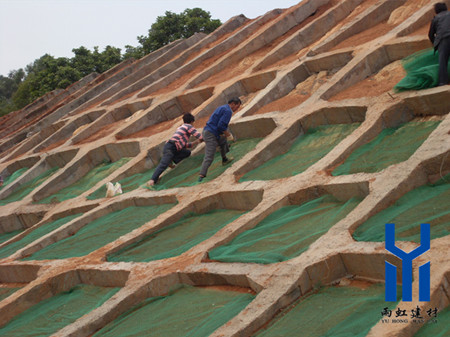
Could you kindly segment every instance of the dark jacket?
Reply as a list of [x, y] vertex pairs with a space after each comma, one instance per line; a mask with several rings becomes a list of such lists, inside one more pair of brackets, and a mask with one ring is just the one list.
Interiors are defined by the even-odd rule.
[[450, 37], [450, 11], [441, 12], [434, 17], [431, 23], [428, 36], [433, 44], [436, 51], [440, 42], [443, 38]]

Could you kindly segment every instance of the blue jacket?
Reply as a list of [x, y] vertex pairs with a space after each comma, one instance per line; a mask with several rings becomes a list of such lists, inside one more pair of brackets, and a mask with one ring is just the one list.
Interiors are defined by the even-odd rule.
[[212, 133], [218, 138], [222, 133], [228, 129], [228, 125], [232, 116], [232, 111], [229, 105], [227, 104], [217, 108], [213, 113], [209, 119], [204, 129]]

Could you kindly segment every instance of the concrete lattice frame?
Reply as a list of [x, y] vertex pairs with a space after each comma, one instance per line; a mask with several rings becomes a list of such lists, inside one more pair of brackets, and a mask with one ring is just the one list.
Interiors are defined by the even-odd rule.
[[[334, 96], [381, 71], [384, 67], [430, 45], [425, 33], [412, 34], [428, 24], [433, 15], [432, 3], [419, 0], [306, 0], [286, 10], [277, 9], [253, 20], [237, 15], [210, 35], [198, 34], [184, 41], [177, 41], [137, 61], [127, 61], [101, 75], [91, 75], [64, 91], [52, 93], [0, 121], [0, 172], [6, 176], [23, 167], [31, 167], [26, 173], [0, 192], [0, 198], [6, 197], [26, 182], [55, 166], [63, 168], [22, 200], [0, 207], [0, 232], [26, 228], [0, 247], [19, 240], [32, 230], [62, 217], [80, 212], [84, 214], [0, 261], [0, 284], [22, 284], [22, 288], [0, 303], [0, 326], [39, 301], [80, 283], [123, 287], [116, 295], [101, 306], [58, 332], [53, 336], [85, 336], [91, 334], [146, 297], [164, 294], [176, 283], [199, 285], [229, 285], [249, 288], [258, 295], [243, 311], [215, 332], [213, 336], [248, 336], [265, 324], [281, 309], [318, 285], [342, 282], [346, 279], [384, 280], [384, 261], [394, 259], [384, 248], [384, 243], [356, 242], [351, 235], [358, 226], [412, 189], [436, 180], [450, 171], [450, 86], [445, 86], [416, 92], [394, 93], [390, 87], [375, 97], [369, 94], [342, 100], [332, 100]], [[183, 112], [190, 111], [199, 119], [204, 119], [230, 95], [244, 98], [244, 107], [234, 115], [230, 127], [236, 137], [265, 137], [260, 143], [219, 177], [205, 184], [156, 192], [140, 189], [113, 198], [88, 201], [85, 197], [109, 181], [115, 181], [154, 167], [160, 159], [162, 146], [175, 129]], [[207, 258], [208, 251], [234, 238], [282, 206], [300, 203], [328, 192], [343, 201], [355, 196], [365, 198], [356, 208], [299, 256], [285, 262], [267, 265], [211, 262]], [[204, 212], [217, 207], [250, 211], [180, 256], [146, 263], [106, 262], [106, 256], [175, 221], [190, 211]], [[20, 259], [74, 233], [83, 226], [101, 216], [125, 207], [169, 203], [177, 202], [176, 206], [153, 220], [86, 256], [59, 260], [24, 261]], [[415, 153], [407, 160], [376, 173], [362, 173], [333, 177], [328, 172], [355, 149], [371, 140], [383, 129], [423, 116], [434, 116], [442, 121]], [[319, 161], [298, 176], [269, 181], [237, 182], [240, 176], [287, 149], [301, 132], [317, 125], [360, 122], [360, 126]], [[432, 260], [430, 306], [442, 309], [449, 305], [450, 261], [448, 255], [450, 237], [432, 240], [431, 250], [414, 261], [414, 267]], [[113, 161], [132, 156], [132, 160], [76, 198], [59, 203], [42, 205], [34, 203], [73, 183], [104, 159]], [[258, 114], [261, 108], [286, 96], [299, 85], [322, 72], [328, 73], [325, 81], [316, 83], [307, 99], [289, 109]], [[369, 331], [369, 336], [412, 336], [421, 326], [416, 324], [378, 324]], [[340, 43], [389, 20], [396, 23], [387, 32], [352, 47], [336, 48]], [[159, 124], [167, 127], [146, 137], [141, 134]], [[412, 242], [401, 242], [397, 245], [407, 252], [418, 245]], [[224, 73], [217, 83], [208, 83], [209, 78]], [[231, 77], [226, 75], [241, 65], [246, 66]], [[417, 299], [417, 284], [415, 280], [413, 287]], [[203, 151], [200, 145], [194, 153]]]

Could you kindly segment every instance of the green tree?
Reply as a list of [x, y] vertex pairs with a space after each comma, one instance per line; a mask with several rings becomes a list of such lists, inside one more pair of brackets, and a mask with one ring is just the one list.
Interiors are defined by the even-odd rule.
[[155, 23], [153, 23], [149, 31], [148, 36], [138, 36], [138, 42], [140, 43], [145, 54], [161, 48], [161, 47], [178, 39], [187, 38], [198, 32], [210, 33], [220, 26], [221, 24], [220, 20], [211, 20], [211, 14], [199, 8], [194, 8], [192, 9], [186, 9], [183, 13], [178, 14], [168, 11], [165, 12], [165, 16], [158, 16]]

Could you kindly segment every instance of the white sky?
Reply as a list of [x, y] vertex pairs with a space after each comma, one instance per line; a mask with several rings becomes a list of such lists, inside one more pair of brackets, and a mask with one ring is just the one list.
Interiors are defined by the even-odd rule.
[[0, 75], [7, 76], [10, 71], [22, 68], [47, 53], [55, 57], [73, 57], [72, 49], [83, 46], [91, 50], [97, 45], [102, 52], [107, 45], [119, 48], [124, 52], [125, 45], [138, 46], [137, 36], [148, 34], [151, 24], [155, 22], [157, 16], [163, 16], [167, 10], [178, 14], [186, 9], [198, 7], [211, 13], [212, 19], [220, 19], [223, 23], [233, 16], [242, 14], [251, 19], [255, 18], [275, 8], [289, 8], [302, 0], [142, 0], [0, 0]]

